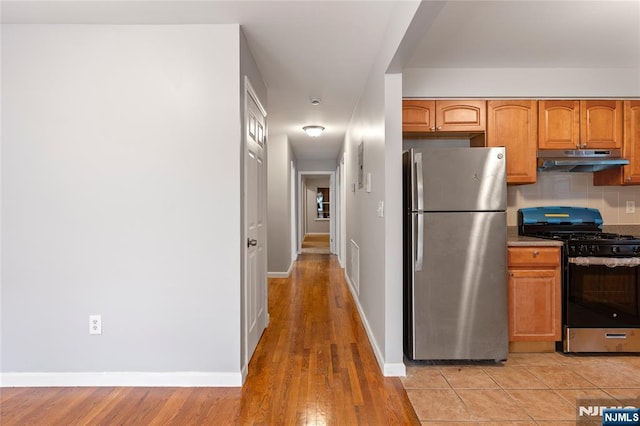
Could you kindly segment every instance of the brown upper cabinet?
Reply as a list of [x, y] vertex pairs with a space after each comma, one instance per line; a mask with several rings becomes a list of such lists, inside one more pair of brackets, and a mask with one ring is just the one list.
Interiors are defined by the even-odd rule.
[[403, 101], [403, 133], [463, 132], [484, 132], [486, 128], [485, 120], [486, 112], [486, 102], [482, 100], [435, 100], [409, 99]]
[[594, 173], [594, 177], [593, 181], [594, 185], [621, 185], [640, 184], [640, 100], [626, 100], [624, 103], [624, 134], [623, 157], [630, 160], [630, 164], [626, 166]]
[[618, 100], [540, 100], [538, 104], [539, 116], [539, 130], [538, 149], [595, 149], [618, 148], [622, 147], [623, 123], [623, 102]]
[[505, 146], [506, 152], [507, 184], [523, 184], [536, 182], [536, 155], [537, 133], [537, 104], [535, 100], [488, 100], [487, 105], [487, 129], [486, 146]]
[[539, 119], [539, 136], [538, 147], [541, 149], [574, 149], [578, 147], [580, 143], [580, 101], [576, 100], [540, 100], [538, 103]]

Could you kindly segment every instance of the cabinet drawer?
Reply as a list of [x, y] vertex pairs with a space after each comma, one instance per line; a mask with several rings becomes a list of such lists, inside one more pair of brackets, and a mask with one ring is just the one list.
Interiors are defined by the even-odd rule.
[[547, 266], [560, 267], [560, 247], [508, 247], [508, 267], [529, 266]]

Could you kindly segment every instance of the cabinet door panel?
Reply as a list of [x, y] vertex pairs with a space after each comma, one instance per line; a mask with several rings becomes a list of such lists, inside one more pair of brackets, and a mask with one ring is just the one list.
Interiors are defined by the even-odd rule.
[[505, 146], [507, 163], [507, 183], [536, 183], [536, 153], [537, 131], [537, 105], [535, 100], [496, 100], [487, 102], [487, 146]]
[[578, 147], [580, 142], [580, 102], [576, 100], [542, 100], [538, 102], [539, 114], [539, 134], [538, 147], [541, 149], [574, 149]]
[[583, 100], [580, 105], [581, 117], [581, 147], [592, 149], [595, 148], [618, 148], [622, 146], [623, 124], [623, 106], [622, 101], [608, 100]]
[[402, 119], [403, 125], [403, 132], [430, 132], [435, 131], [435, 100], [404, 100], [402, 110], [403, 115]]
[[635, 184], [640, 183], [640, 100], [624, 101], [624, 121], [625, 125], [624, 132], [624, 157], [630, 160], [630, 164], [622, 168], [625, 174], [624, 179], [624, 183]]
[[624, 136], [623, 153], [623, 157], [629, 160], [630, 164], [626, 166], [594, 173], [593, 180], [594, 185], [629, 185], [640, 184], [640, 100], [626, 100], [623, 107], [624, 113], [624, 128], [623, 132]]
[[439, 99], [436, 103], [436, 127], [438, 131], [485, 131], [485, 126], [486, 104], [484, 100], [446, 100], [440, 101]]
[[508, 286], [509, 296], [509, 341], [557, 341], [561, 339], [561, 318], [559, 269], [548, 269], [526, 270], [510, 269]]

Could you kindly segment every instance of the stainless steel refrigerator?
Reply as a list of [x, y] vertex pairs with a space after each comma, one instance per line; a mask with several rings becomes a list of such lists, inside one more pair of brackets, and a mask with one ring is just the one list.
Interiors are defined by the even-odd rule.
[[508, 352], [506, 205], [506, 178], [505, 151], [503, 147], [488, 148], [434, 148], [414, 149], [403, 153], [404, 185], [404, 340], [404, 355], [413, 360], [505, 360]]

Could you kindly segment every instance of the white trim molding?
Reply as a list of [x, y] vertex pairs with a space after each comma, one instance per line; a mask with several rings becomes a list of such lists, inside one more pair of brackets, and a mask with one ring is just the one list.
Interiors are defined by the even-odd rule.
[[345, 270], [344, 273], [345, 279], [352, 294], [353, 299], [366, 332], [379, 366], [385, 377], [406, 377], [406, 366], [402, 363], [385, 363], [384, 357], [382, 352], [380, 349], [368, 322], [355, 292], [355, 289]]
[[241, 387], [243, 383], [242, 372], [233, 373], [228, 372], [88, 372], [26, 372], [22, 373], [0, 373], [0, 388], [5, 387]]
[[294, 262], [291, 262], [287, 272], [268, 272], [268, 278], [289, 278], [294, 266]]
[[268, 278], [287, 278], [289, 277], [289, 273], [287, 272], [268, 272]]

